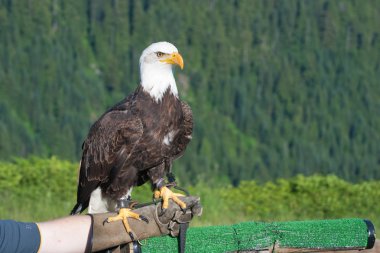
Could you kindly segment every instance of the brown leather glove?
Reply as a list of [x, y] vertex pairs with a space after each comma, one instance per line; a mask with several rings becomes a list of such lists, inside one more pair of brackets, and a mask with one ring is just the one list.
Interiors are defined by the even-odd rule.
[[[156, 236], [167, 235], [177, 236], [179, 232], [179, 223], [189, 223], [194, 216], [200, 216], [202, 212], [202, 208], [199, 197], [190, 196], [186, 197], [180, 197], [180, 199], [186, 203], [187, 208], [183, 210], [176, 204], [170, 200], [169, 207], [162, 215], [161, 203], [155, 204], [132, 210], [135, 212], [148, 218], [149, 223], [129, 218], [128, 221], [134, 234], [135, 240], [140, 240]], [[114, 247], [123, 244], [128, 243], [132, 241], [125, 229], [121, 221], [108, 223], [104, 221], [109, 217], [115, 215], [115, 213], [105, 213], [103, 214], [94, 214], [90, 215], [93, 221], [92, 248], [91, 252], [95, 252]]]

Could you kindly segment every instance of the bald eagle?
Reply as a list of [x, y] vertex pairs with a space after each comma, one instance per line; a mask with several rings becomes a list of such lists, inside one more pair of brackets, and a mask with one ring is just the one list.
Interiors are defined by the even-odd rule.
[[[171, 169], [173, 161], [181, 156], [192, 137], [193, 121], [191, 107], [179, 99], [177, 87], [172, 70], [172, 66], [177, 65], [182, 69], [184, 65], [182, 57], [175, 46], [167, 42], [159, 42], [152, 44], [143, 51], [140, 60], [140, 73], [141, 83], [133, 93], [104, 113], [92, 126], [82, 147], [83, 153], [80, 165], [79, 181], [77, 192], [77, 203], [70, 214], [79, 214], [89, 206], [89, 213], [98, 213], [119, 210], [119, 216], [108, 219], [109, 221], [120, 220], [126, 221], [127, 217], [145, 220], [145, 218], [137, 216], [127, 208], [133, 187], [141, 185], [149, 180], [155, 190], [155, 197], [163, 197], [163, 208], [167, 208], [169, 198], [185, 209], [185, 203], [178, 199], [176, 194], [166, 187], [164, 179], [166, 175]], [[131, 235], [129, 226], [125, 223], [127, 231]]]

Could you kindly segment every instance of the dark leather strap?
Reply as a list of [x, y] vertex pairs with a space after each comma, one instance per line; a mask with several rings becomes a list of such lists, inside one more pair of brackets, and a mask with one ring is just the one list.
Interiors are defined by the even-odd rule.
[[85, 249], [85, 253], [90, 253], [92, 252], [93, 236], [93, 226], [94, 220], [92, 215], [91, 214], [87, 214], [89, 217], [90, 215], [91, 220], [91, 224], [87, 240], [86, 248]]
[[129, 196], [127, 199], [121, 199], [117, 200], [117, 207], [120, 208], [130, 208], [131, 200]]
[[186, 236], [187, 230], [189, 226], [189, 223], [183, 223], [179, 224], [180, 228], [179, 226], [178, 244], [178, 249], [179, 253], [185, 253], [186, 240]]
[[133, 253], [142, 253], [141, 246], [139, 243], [140, 242], [134, 241], [130, 243], [129, 246], [133, 248]]
[[162, 178], [160, 178], [155, 184], [157, 189], [161, 189], [162, 187], [166, 185], [165, 182], [166, 181]]

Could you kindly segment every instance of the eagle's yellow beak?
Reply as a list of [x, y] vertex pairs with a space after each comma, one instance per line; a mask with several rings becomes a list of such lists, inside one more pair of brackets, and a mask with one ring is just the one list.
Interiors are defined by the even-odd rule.
[[164, 62], [170, 64], [175, 64], [179, 65], [182, 70], [184, 66], [184, 62], [182, 56], [178, 53], [173, 53], [171, 54], [166, 58], [159, 61]]

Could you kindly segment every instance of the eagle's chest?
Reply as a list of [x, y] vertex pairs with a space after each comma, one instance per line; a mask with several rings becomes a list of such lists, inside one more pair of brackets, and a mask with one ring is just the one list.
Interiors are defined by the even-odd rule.
[[174, 105], [158, 107], [158, 106], [150, 112], [151, 116], [147, 118], [146, 124], [145, 125], [145, 129], [146, 137], [152, 139], [152, 141], [156, 142], [156, 145], [169, 145], [173, 140], [176, 135], [179, 131], [182, 121], [182, 111], [180, 107], [177, 107], [174, 103]]
[[181, 102], [176, 97], [169, 95], [164, 96], [162, 100], [158, 102], [152, 100], [148, 101], [144, 107], [142, 120], [144, 129], [144, 135], [140, 143], [145, 147], [142, 151], [142, 155], [148, 159], [146, 160], [159, 160], [168, 155], [180, 131], [182, 125], [183, 117]]

